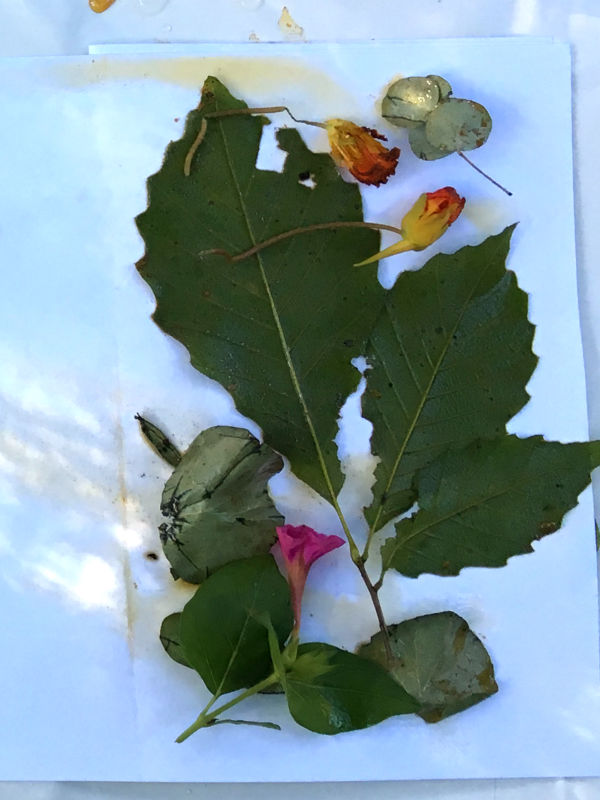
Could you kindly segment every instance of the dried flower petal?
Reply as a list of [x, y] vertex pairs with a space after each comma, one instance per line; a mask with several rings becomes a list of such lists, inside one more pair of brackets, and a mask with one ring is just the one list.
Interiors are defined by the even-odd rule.
[[357, 180], [363, 183], [377, 186], [386, 182], [390, 176], [394, 174], [400, 153], [399, 147], [388, 149], [377, 140], [387, 140], [375, 130], [359, 126], [352, 122], [340, 119], [332, 119], [325, 123], [330, 143], [332, 156], [338, 165], [346, 167]]
[[465, 199], [460, 197], [453, 187], [444, 187], [434, 192], [422, 194], [402, 221], [402, 227], [403, 239], [355, 266], [361, 266], [401, 252], [412, 250], [418, 251], [424, 249], [441, 237], [452, 223], [458, 218], [465, 204]]

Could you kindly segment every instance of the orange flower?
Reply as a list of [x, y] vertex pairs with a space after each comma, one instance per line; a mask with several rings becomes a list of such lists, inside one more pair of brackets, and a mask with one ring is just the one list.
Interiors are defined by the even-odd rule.
[[340, 119], [327, 120], [325, 126], [329, 139], [332, 157], [338, 165], [346, 167], [357, 180], [363, 183], [377, 186], [387, 182], [388, 177], [394, 174], [400, 153], [397, 147], [388, 149], [377, 140], [386, 140], [385, 136], [381, 135], [375, 130], [359, 126], [352, 122]]
[[401, 228], [403, 239], [355, 266], [361, 266], [401, 252], [412, 250], [418, 251], [424, 249], [441, 237], [452, 223], [458, 218], [465, 204], [465, 199], [460, 197], [453, 187], [444, 187], [434, 192], [422, 194], [408, 213], [403, 218]]

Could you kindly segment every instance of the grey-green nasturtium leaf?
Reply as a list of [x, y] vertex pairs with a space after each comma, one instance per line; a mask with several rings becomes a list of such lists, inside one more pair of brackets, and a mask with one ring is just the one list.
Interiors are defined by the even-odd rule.
[[291, 632], [293, 621], [287, 581], [280, 573], [271, 555], [261, 555], [228, 564], [209, 577], [199, 588], [183, 610], [180, 621], [179, 634], [185, 657], [191, 667], [198, 672], [209, 690], [214, 693], [224, 693], [252, 686], [271, 674], [273, 670], [267, 630], [258, 617], [263, 613], [268, 614], [281, 647]]
[[474, 101], [456, 98], [451, 98], [438, 106], [428, 115], [425, 125], [425, 136], [431, 146], [447, 153], [472, 150], [482, 146], [486, 141], [492, 129], [492, 120], [485, 107]]
[[464, 247], [452, 255], [438, 254], [421, 269], [400, 274], [368, 341], [366, 356], [371, 368], [366, 371], [366, 389], [362, 399], [364, 416], [373, 423], [372, 449], [380, 461], [376, 469], [373, 502], [366, 514], [375, 531], [410, 507], [416, 498], [414, 480], [416, 473], [449, 447], [459, 447], [478, 437], [490, 438], [504, 434], [505, 424], [530, 399], [525, 387], [538, 361], [531, 351], [534, 328], [527, 319], [527, 295], [518, 288], [514, 273], [506, 270], [505, 263], [514, 226], [474, 247]]
[[180, 628], [181, 612], [176, 612], [166, 617], [161, 624], [160, 635], [160, 640], [166, 652], [173, 660], [182, 665], [187, 667], [191, 667], [184, 653], [180, 638]]
[[[352, 269], [352, 265], [379, 250], [379, 236], [375, 231], [351, 227], [317, 231], [288, 238], [234, 264], [221, 254], [206, 254], [216, 248], [236, 255], [276, 235], [316, 223], [363, 221], [360, 189], [341, 177], [329, 154], [310, 152], [295, 128], [277, 131], [278, 146], [287, 154], [282, 173], [255, 168], [265, 118], [246, 114], [204, 119], [204, 113], [247, 108], [245, 103], [233, 97], [215, 77], [205, 80], [201, 105], [189, 114], [183, 138], [169, 145], [160, 171], [148, 180], [149, 208], [135, 220], [147, 247], [137, 269], [153, 290], [157, 303], [153, 318], [160, 328], [184, 344], [196, 369], [221, 383], [232, 395], [240, 412], [256, 421], [263, 430], [265, 443], [287, 456], [296, 475], [329, 500], [341, 487], [343, 480], [335, 440], [339, 410], [359, 381], [350, 359], [363, 353], [364, 343], [383, 301], [384, 291], [371, 271]], [[206, 135], [191, 159], [189, 176], [184, 175], [184, 162], [206, 121]], [[311, 174], [315, 188], [302, 185], [299, 175]]]
[[419, 705], [379, 664], [327, 644], [319, 643], [309, 643], [299, 646], [297, 659], [287, 675], [286, 694], [290, 713], [298, 724], [314, 732], [331, 735], [363, 728], [376, 724], [389, 717], [418, 711]]
[[439, 76], [432, 75], [424, 77], [410, 77], [401, 79], [390, 85], [382, 102], [382, 116], [392, 124], [401, 127], [411, 128], [424, 122], [428, 116], [452, 91], [449, 83]]
[[510, 434], [494, 440], [474, 442], [462, 449], [449, 450], [420, 471], [415, 479], [420, 511], [396, 524], [396, 535], [385, 542], [381, 550], [384, 569], [393, 568], [410, 578], [426, 573], [456, 576], [465, 566], [500, 567], [512, 556], [532, 552], [532, 542], [558, 530], [566, 512], [576, 505], [578, 496], [590, 482], [590, 471], [600, 463], [598, 443], [580, 442], [566, 444], [546, 441], [540, 435], [522, 439]]
[[168, 519], [160, 528], [164, 552], [171, 565], [174, 577], [198, 584], [218, 568], [231, 561], [268, 552], [276, 538], [276, 526], [282, 524], [283, 518], [276, 509], [268, 493], [268, 480], [284, 466], [281, 457], [266, 445], [261, 443], [245, 429], [225, 426], [216, 426], [201, 432], [186, 451], [165, 485], [160, 509]]
[[420, 704], [419, 714], [425, 721], [433, 723], [464, 710], [494, 694], [498, 689], [491, 660], [480, 639], [473, 633], [464, 619], [453, 612], [447, 611], [417, 617], [388, 627], [394, 662], [390, 665], [386, 654], [381, 631], [374, 635], [370, 641], [359, 648], [358, 655], [371, 659], [382, 665]]
[[433, 147], [425, 136], [425, 125], [421, 124], [410, 129], [408, 137], [410, 146], [414, 154], [421, 159], [431, 161], [446, 157], [448, 153]]

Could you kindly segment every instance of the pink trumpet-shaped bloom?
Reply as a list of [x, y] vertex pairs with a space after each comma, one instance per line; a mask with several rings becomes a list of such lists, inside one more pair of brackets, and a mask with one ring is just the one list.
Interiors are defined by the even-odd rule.
[[276, 528], [287, 572], [295, 621], [294, 633], [298, 632], [300, 623], [302, 598], [307, 576], [311, 566], [320, 557], [344, 544], [344, 540], [337, 536], [320, 534], [307, 526], [284, 525]]

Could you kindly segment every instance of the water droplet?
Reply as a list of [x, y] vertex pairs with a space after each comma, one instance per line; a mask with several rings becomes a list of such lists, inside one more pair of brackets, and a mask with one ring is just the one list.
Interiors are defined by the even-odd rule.
[[142, 12], [148, 15], [155, 15], [161, 12], [165, 7], [170, 0], [138, 0], [138, 3]]

